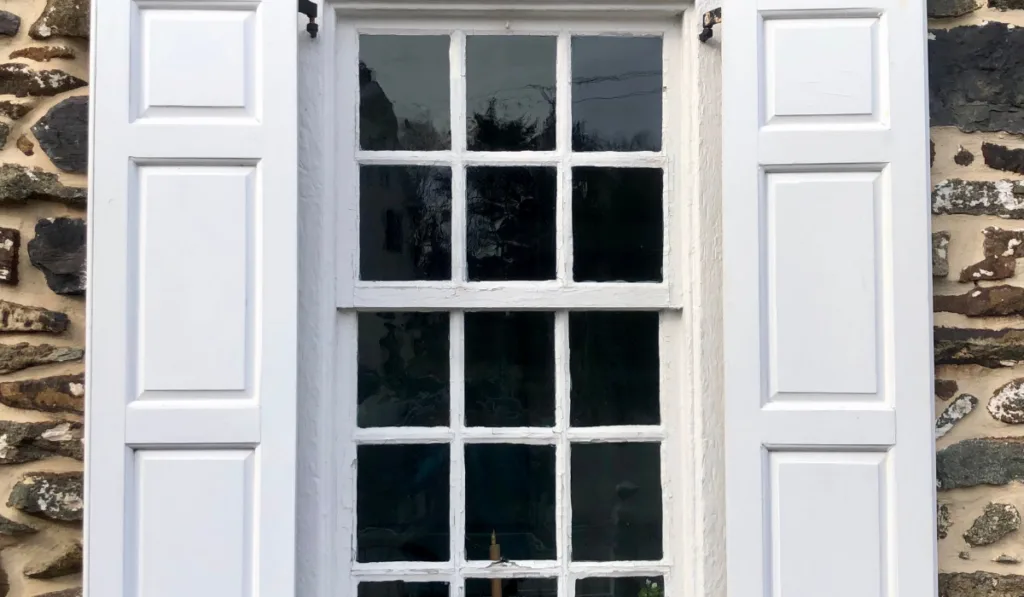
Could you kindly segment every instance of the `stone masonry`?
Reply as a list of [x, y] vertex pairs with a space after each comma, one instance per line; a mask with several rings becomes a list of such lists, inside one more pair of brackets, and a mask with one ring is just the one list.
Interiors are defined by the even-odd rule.
[[83, 555], [81, 531], [83, 508], [84, 319], [86, 168], [87, 164], [89, 0], [23, 0], [0, 5], [0, 597], [80, 597]]

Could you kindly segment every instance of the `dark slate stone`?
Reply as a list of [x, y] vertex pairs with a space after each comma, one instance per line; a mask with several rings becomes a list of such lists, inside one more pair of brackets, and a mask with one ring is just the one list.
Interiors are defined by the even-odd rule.
[[943, 490], [989, 485], [994, 486], [1005, 485], [1011, 482], [1024, 480], [1024, 438], [983, 438], [964, 440], [939, 450], [936, 455], [936, 466], [938, 489]]
[[994, 169], [1018, 173], [1024, 173], [1024, 149], [1010, 149], [1005, 146], [986, 142], [982, 144], [982, 152], [985, 164], [989, 167]]
[[951, 516], [948, 505], [941, 503], [937, 505], [937, 535], [939, 539], [945, 539], [948, 535], [948, 530], [952, 524]]
[[962, 365], [971, 364], [989, 367], [1003, 367], [1012, 366], [1024, 360], [1024, 329], [1005, 329], [997, 330], [936, 327], [933, 333], [936, 365]]
[[72, 207], [85, 209], [87, 202], [87, 192], [86, 188], [66, 186], [60, 183], [57, 175], [38, 168], [30, 168], [16, 164], [0, 164], [0, 206], [7, 204], [22, 204], [34, 199], [60, 202]]
[[81, 521], [83, 517], [83, 474], [79, 472], [57, 473], [40, 473], [28, 473], [12, 488], [7, 505], [27, 513], [58, 521]]
[[987, 257], [980, 262], [968, 266], [962, 270], [959, 277], [959, 281], [963, 283], [969, 282], [1001, 280], [1011, 278], [1015, 273], [1016, 259], [1011, 256], [999, 256], [995, 257]]
[[76, 56], [74, 49], [68, 46], [32, 46], [18, 49], [10, 53], [9, 58], [27, 58], [39, 62], [48, 62], [53, 59], [74, 59]]
[[76, 295], [84, 293], [86, 286], [86, 230], [85, 221], [80, 218], [59, 218], [38, 220], [35, 230], [35, 237], [26, 244], [31, 264], [42, 271], [51, 290], [60, 295]]
[[946, 230], [932, 233], [932, 273], [933, 277], [947, 277], [949, 272], [948, 259], [948, 247], [950, 239], [950, 233]]
[[49, 376], [44, 378], [4, 382], [0, 383], [0, 403], [13, 408], [43, 411], [48, 412], [84, 413], [84, 374], [80, 374]]
[[0, 344], [0, 374], [13, 373], [33, 366], [81, 360], [84, 355], [84, 351], [78, 348], [61, 346], [54, 346], [47, 344], [34, 345], [26, 342], [14, 344]]
[[31, 129], [40, 146], [54, 164], [63, 171], [81, 173], [86, 173], [88, 144], [88, 96], [78, 96], [65, 99], [51, 108]]
[[946, 30], [936, 29], [930, 31], [929, 52], [929, 71], [931, 126], [955, 126], [966, 132], [989, 131], [1003, 131], [1019, 134], [1024, 133], [1024, 79], [1018, 75], [1024, 71], [1024, 29], [1011, 27], [1002, 22], [990, 22], [984, 25], [957, 27]]
[[43, 70], [37, 71], [27, 65], [16, 63], [0, 64], [0, 93], [14, 95], [18, 97], [33, 96], [48, 97], [85, 86], [86, 82], [61, 70]]
[[11, 537], [18, 537], [36, 533], [37, 529], [28, 525], [22, 524], [0, 515], [0, 535]]
[[30, 578], [43, 579], [49, 579], [81, 572], [83, 564], [83, 552], [81, 544], [76, 542], [59, 548], [56, 553], [48, 552], [38, 559], [27, 564], [24, 570], [24, 575]]
[[37, 307], [23, 305], [0, 299], [0, 332], [36, 332], [61, 333], [67, 329], [69, 322], [68, 316], [64, 313]]
[[975, 288], [962, 295], [937, 295], [933, 297], [934, 311], [939, 312], [948, 312], [961, 314], [971, 317], [1007, 316], [1024, 313], [1024, 288], [1006, 285], [990, 287]]
[[939, 399], [948, 400], [954, 396], [958, 390], [958, 384], [955, 380], [937, 379], [935, 381], [935, 394]]
[[948, 432], [960, 421], [972, 412], [977, 406], [979, 402], [977, 398], [969, 394], [963, 394], [948, 404], [941, 414], [937, 417], [935, 425], [935, 435], [936, 439], [943, 437]]
[[66, 421], [36, 422], [31, 423], [0, 420], [0, 464], [17, 464], [35, 461], [54, 456], [62, 456], [83, 461], [84, 453], [82, 423]]
[[21, 20], [19, 16], [11, 12], [0, 10], [0, 36], [7, 36], [11, 37], [16, 36], [20, 28]]
[[2, 149], [6, 144], [8, 137], [10, 133], [10, 125], [0, 122], [0, 149]]
[[1012, 504], [990, 503], [985, 508], [983, 513], [975, 520], [970, 528], [964, 533], [963, 537], [968, 544], [975, 547], [993, 544], [1000, 539], [1020, 528], [1021, 518], [1017, 509]]
[[988, 215], [1014, 219], [1024, 219], [1024, 181], [1003, 180], [999, 181], [968, 181], [960, 179], [949, 179], [936, 183], [932, 192], [932, 210], [934, 214]]
[[969, 13], [979, 8], [978, 4], [973, 0], [928, 0], [927, 5], [927, 15], [931, 18], [944, 18], [961, 16]]
[[0, 284], [16, 285], [18, 282], [18, 261], [20, 249], [20, 232], [16, 229], [0, 227]]
[[988, 3], [989, 7], [1004, 11], [1007, 10], [1017, 10], [1024, 9], [1024, 0], [989, 0]]
[[974, 161], [975, 157], [973, 153], [961, 146], [953, 158], [955, 163], [961, 166], [970, 166]]
[[29, 33], [33, 39], [46, 39], [56, 36], [89, 38], [89, 30], [90, 0], [49, 0], [41, 16], [31, 27]]
[[1001, 256], [1019, 258], [1024, 257], [1024, 230], [1007, 230], [995, 227], [988, 227], [983, 232], [985, 239], [983, 245], [984, 254], [988, 257]]

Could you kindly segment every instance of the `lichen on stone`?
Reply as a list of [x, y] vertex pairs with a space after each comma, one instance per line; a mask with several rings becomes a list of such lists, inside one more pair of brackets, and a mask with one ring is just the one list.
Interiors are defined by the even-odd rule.
[[989, 503], [985, 508], [982, 514], [974, 521], [969, 529], [964, 533], [963, 538], [969, 545], [977, 547], [992, 544], [1020, 528], [1021, 518], [1017, 508], [1010, 504], [1000, 503]]

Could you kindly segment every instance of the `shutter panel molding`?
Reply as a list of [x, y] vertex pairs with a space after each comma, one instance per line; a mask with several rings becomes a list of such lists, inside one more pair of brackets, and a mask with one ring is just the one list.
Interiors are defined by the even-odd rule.
[[933, 597], [936, 593], [934, 441], [925, 3], [896, 0], [727, 0], [723, 9], [723, 220], [727, 571], [728, 594], [734, 597]]
[[93, 0], [87, 345], [86, 596], [288, 597], [295, 594], [297, 167], [296, 51], [300, 35], [295, 0]]

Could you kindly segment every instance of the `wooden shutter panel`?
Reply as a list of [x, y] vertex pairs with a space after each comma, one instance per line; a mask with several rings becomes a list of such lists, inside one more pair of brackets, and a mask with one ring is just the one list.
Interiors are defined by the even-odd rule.
[[209, 597], [294, 596], [296, 349], [296, 136], [296, 41], [300, 33], [294, 0], [93, 0], [87, 385], [86, 595], [98, 597]]
[[723, 9], [724, 233], [727, 545], [728, 593], [734, 597], [932, 597], [936, 592], [928, 164], [925, 3], [900, 0], [727, 0]]

